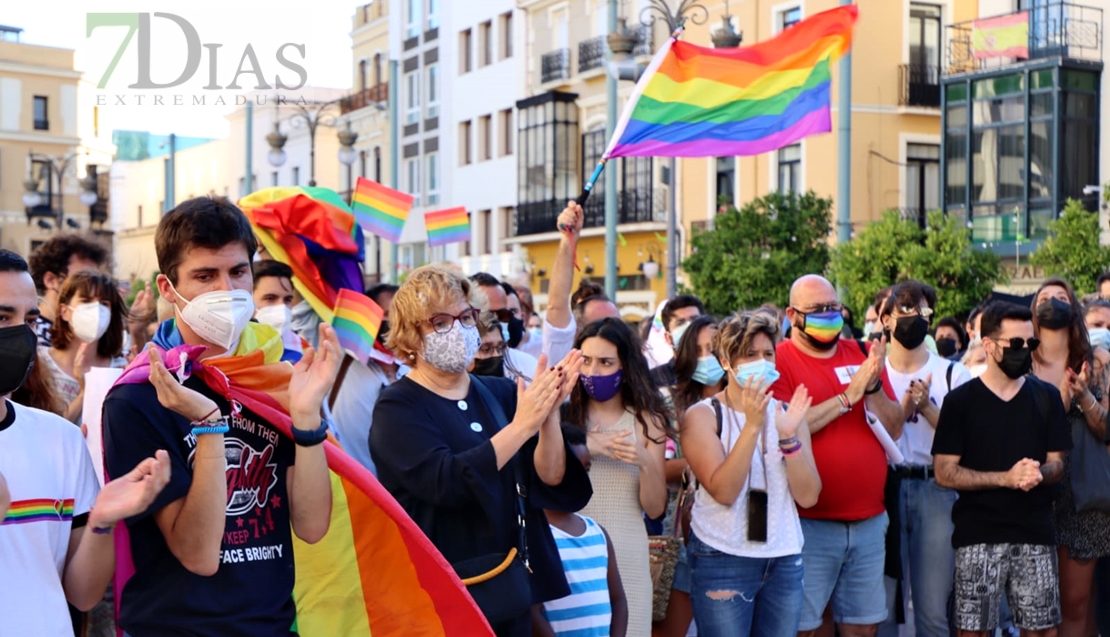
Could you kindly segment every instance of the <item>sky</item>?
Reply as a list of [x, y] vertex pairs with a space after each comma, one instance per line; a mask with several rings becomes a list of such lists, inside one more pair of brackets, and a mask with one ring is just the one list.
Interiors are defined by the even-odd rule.
[[[26, 0], [6, 0], [0, 14], [0, 24], [22, 28], [21, 42], [75, 50], [75, 65], [95, 88], [103, 79], [104, 87], [91, 89], [88, 107], [98, 104], [101, 130], [143, 130], [161, 134], [217, 138], [229, 134], [224, 116], [234, 108], [236, 96], [257, 92], [274, 95], [279, 89], [277, 81], [292, 89], [303, 80], [306, 87], [350, 88], [352, 83], [351, 25], [356, 8], [369, 0], [270, 0], [265, 3], [251, 0], [52, 0], [47, 4]], [[124, 20], [140, 23], [110, 75], [106, 73], [130, 30]], [[131, 88], [140, 81], [140, 66], [147, 66], [150, 85], [165, 85], [181, 79], [178, 86], [155, 88]], [[148, 15], [149, 54], [143, 51], [143, 13]], [[98, 26], [86, 37], [86, 23], [99, 21], [122, 23]], [[178, 16], [182, 22], [154, 15], [158, 12]], [[194, 73], [188, 75], [189, 57], [193, 58]], [[89, 14], [123, 14], [98, 18]], [[251, 63], [249, 51], [253, 51], [257, 66]], [[261, 78], [250, 69], [257, 68]]]

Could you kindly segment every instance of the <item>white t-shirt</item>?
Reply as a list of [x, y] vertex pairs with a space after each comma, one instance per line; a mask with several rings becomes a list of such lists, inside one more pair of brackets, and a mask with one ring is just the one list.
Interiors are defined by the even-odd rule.
[[51, 637], [70, 637], [73, 633], [62, 583], [62, 578], [74, 517], [86, 517], [100, 488], [80, 429], [56, 415], [8, 402], [8, 409], [14, 409], [15, 418], [11, 425], [0, 431], [0, 473], [4, 473], [12, 498], [12, 505], [0, 526], [0, 634]]
[[[340, 387], [334, 404], [331, 409], [331, 427], [345, 452], [376, 475], [376, 468], [369, 451], [369, 436], [373, 421], [374, 408], [381, 392], [389, 383], [388, 377], [376, 362], [371, 361], [369, 365], [352, 362]], [[401, 378], [410, 370], [404, 366], [398, 366], [396, 378]]]
[[[505, 351], [505, 357], [506, 363], [504, 371], [504, 377], [516, 382], [516, 377], [509, 369], [510, 364], [526, 379], [531, 379], [534, 375], [538, 362], [537, 358], [519, 350], [508, 348]], [[549, 360], [548, 366], [554, 366], [558, 361], [553, 362]], [[526, 380], [526, 385], [531, 381]]]
[[520, 344], [516, 349], [538, 359], [538, 358], [543, 352], [543, 338], [536, 338], [535, 335], [529, 335], [528, 340]]
[[575, 338], [577, 334], [577, 326], [576, 319], [571, 314], [570, 321], [566, 327], [558, 328], [549, 323], [545, 317], [543, 325], [543, 343], [542, 350], [547, 356], [550, 365], [557, 365], [573, 349]]
[[[895, 371], [887, 359], [886, 370], [897, 401], [901, 401], [912, 380], [917, 379], [924, 380], [931, 374], [930, 398], [940, 408], [943, 404], [944, 398], [948, 392], [971, 379], [970, 373], [964, 365], [947, 360], [934, 353], [930, 353], [930, 358], [922, 368], [915, 372], [906, 374]], [[911, 419], [905, 422], [902, 435], [897, 443], [907, 465], [932, 466], [933, 460], [931, 452], [935, 428], [918, 412]], [[950, 388], [947, 379], [949, 365], [952, 367]]]

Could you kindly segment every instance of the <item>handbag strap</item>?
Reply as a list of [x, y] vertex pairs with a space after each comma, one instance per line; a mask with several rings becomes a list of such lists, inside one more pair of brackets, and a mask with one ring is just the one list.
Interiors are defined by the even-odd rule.
[[[520, 555], [526, 568], [531, 572], [526, 533], [526, 510], [524, 500], [527, 496], [527, 490], [520, 464], [515, 454], [509, 461], [512, 468], [515, 487], [519, 533]], [[497, 423], [498, 432], [510, 422], [503, 408], [491, 391], [478, 376], [471, 374], [470, 379], [480, 398]]]

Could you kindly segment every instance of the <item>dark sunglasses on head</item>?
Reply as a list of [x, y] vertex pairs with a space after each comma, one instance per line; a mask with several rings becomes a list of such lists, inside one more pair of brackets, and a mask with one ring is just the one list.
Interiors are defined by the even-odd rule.
[[1000, 345], [1014, 349], [1024, 349], [1027, 345], [1030, 351], [1035, 351], [1041, 343], [1040, 339], [1033, 337], [1026, 339], [1018, 337], [1007, 339], [991, 339]]
[[493, 312], [501, 323], [508, 323], [514, 318], [519, 318], [519, 312], [516, 310], [508, 308], [504, 308]]

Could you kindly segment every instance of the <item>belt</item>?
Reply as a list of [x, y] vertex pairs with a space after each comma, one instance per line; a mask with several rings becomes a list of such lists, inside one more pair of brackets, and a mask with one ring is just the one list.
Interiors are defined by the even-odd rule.
[[900, 465], [892, 467], [892, 470], [897, 477], [901, 479], [914, 479], [927, 480], [934, 479], [935, 473], [932, 466], [910, 465]]

